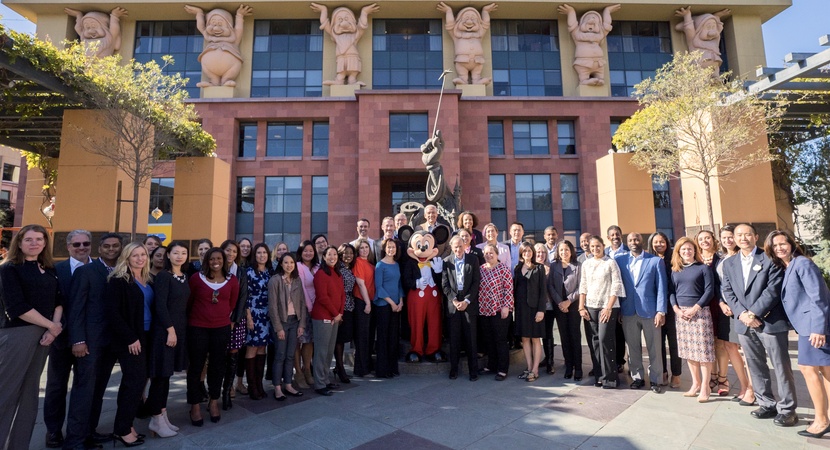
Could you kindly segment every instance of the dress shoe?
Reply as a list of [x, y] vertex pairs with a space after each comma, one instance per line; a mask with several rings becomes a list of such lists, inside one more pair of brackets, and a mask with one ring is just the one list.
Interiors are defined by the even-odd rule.
[[506, 375], [501, 373], [498, 373], [495, 377], [494, 379], [497, 381], [503, 381], [506, 379]]
[[582, 370], [575, 370], [574, 373], [574, 381], [578, 382], [582, 380], [583, 376], [583, 374]]
[[340, 385], [336, 383], [330, 383], [326, 385], [326, 388], [330, 390], [334, 390], [340, 388]]
[[807, 437], [819, 439], [823, 437], [826, 433], [830, 432], [830, 425], [828, 425], [825, 429], [817, 433], [812, 433], [806, 430], [807, 429], [803, 430], [797, 432], [798, 435], [805, 437]]
[[631, 389], [640, 389], [645, 386], [645, 384], [644, 380], [638, 379], [632, 382], [630, 386]]
[[798, 415], [794, 412], [787, 414], [778, 414], [775, 418], [773, 423], [777, 426], [786, 427], [790, 427], [796, 425], [799, 420]]
[[54, 433], [46, 433], [45, 440], [45, 446], [48, 448], [61, 448], [64, 442], [64, 438], [61, 431], [58, 431]]
[[754, 400], [751, 402], [747, 402], [742, 399], [739, 400], [739, 405], [742, 406], [752, 406], [756, 405], [756, 401]]
[[451, 370], [449, 374], [449, 379], [453, 380], [457, 379], [458, 375], [457, 376], [457, 371], [453, 370]]
[[571, 379], [573, 376], [573, 369], [567, 367], [564, 375], [564, 379]]
[[762, 406], [757, 409], [752, 411], [750, 414], [754, 417], [758, 419], [767, 419], [774, 418], [778, 415], [776, 408], [767, 408]]
[[661, 387], [659, 385], [653, 384], [651, 386], [651, 391], [655, 393], [660, 394], [662, 391]]
[[89, 437], [84, 440], [84, 441], [82, 445], [82, 448], [86, 450], [91, 450], [103, 448], [103, 444], [96, 443]]
[[316, 392], [321, 395], [326, 396], [332, 396], [333, 394], [329, 389], [325, 388], [321, 388], [319, 389], [315, 389], [315, 393]]
[[93, 442], [96, 443], [100, 444], [110, 442], [112, 439], [112, 435], [95, 432], [93, 432], [91, 436], [90, 436]]
[[474, 382], [478, 380], [478, 375], [474, 374], [473, 374], [469, 376], [469, 380], [472, 382]]
[[133, 447], [140, 446], [144, 444], [144, 440], [140, 439], [136, 439], [136, 440], [132, 442], [128, 442], [124, 440], [122, 436], [113, 435], [114, 445], [118, 442], [122, 443], [125, 447]]

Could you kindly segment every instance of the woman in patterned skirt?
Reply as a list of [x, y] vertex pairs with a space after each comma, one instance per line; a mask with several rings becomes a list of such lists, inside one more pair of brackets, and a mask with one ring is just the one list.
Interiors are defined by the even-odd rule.
[[253, 258], [247, 270], [248, 286], [248, 294], [246, 312], [247, 331], [245, 357], [245, 369], [247, 374], [249, 395], [252, 400], [259, 400], [266, 397], [263, 385], [264, 370], [266, 358], [265, 354], [267, 345], [272, 342], [272, 328], [269, 317], [268, 306], [268, 285], [273, 271], [271, 263], [271, 255], [268, 246], [262, 242], [255, 245], [251, 251]]
[[708, 402], [711, 390], [709, 382], [715, 360], [714, 337], [711, 312], [708, 306], [713, 297], [714, 285], [712, 270], [702, 262], [699, 249], [692, 239], [684, 237], [677, 241], [672, 258], [672, 281], [674, 288], [669, 296], [676, 318], [679, 357], [687, 360], [693, 380], [691, 388], [683, 396], [688, 397], [698, 396], [698, 401], [702, 403]]
[[231, 315], [231, 334], [226, 361], [225, 374], [223, 380], [222, 405], [223, 411], [232, 408], [231, 396], [234, 378], [237, 374], [238, 352], [245, 342], [246, 324], [245, 308], [247, 304], [248, 291], [247, 286], [247, 271], [241, 264], [241, 256], [238, 244], [232, 240], [225, 240], [220, 247], [226, 256], [226, 266], [229, 278], [235, 276], [238, 280], [238, 297], [235, 308]]
[[354, 247], [350, 244], [341, 244], [337, 250], [339, 256], [341, 268], [340, 272], [343, 278], [345, 294], [345, 309], [343, 315], [343, 320], [338, 328], [338, 332], [334, 351], [335, 365], [335, 372], [342, 383], [350, 384], [350, 380], [346, 372], [343, 361], [345, 343], [353, 342], [354, 331], [356, 327], [354, 323], [355, 317], [354, 312], [355, 304], [354, 291], [356, 280], [353, 270], [356, 262], [356, 252]]

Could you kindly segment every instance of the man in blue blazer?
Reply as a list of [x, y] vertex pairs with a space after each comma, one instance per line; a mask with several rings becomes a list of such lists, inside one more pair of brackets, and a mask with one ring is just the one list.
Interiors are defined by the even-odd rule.
[[[61, 333], [50, 346], [47, 374], [47, 382], [45, 391], [43, 413], [44, 423], [47, 429], [45, 444], [47, 448], [60, 448], [64, 443], [62, 431], [66, 414], [66, 399], [69, 376], [75, 361], [67, 337], [67, 333]], [[90, 255], [92, 239], [91, 233], [85, 230], [76, 229], [68, 233], [66, 237], [66, 247], [69, 254], [69, 258], [56, 264], [55, 268], [64, 307], [64, 318], [68, 317], [71, 311], [71, 303], [67, 302], [71, 288], [75, 270], [91, 261]], [[68, 322], [64, 319], [64, 328], [68, 329]]]
[[459, 236], [455, 236], [449, 241], [452, 252], [444, 261], [444, 270], [445, 274], [442, 278], [442, 289], [444, 294], [448, 317], [450, 334], [450, 379], [457, 378], [461, 346], [465, 348], [468, 358], [469, 380], [475, 382], [478, 378], [478, 362], [476, 340], [479, 289], [480, 279], [480, 268], [477, 257], [473, 254], [465, 253], [466, 246]]
[[108, 274], [116, 263], [122, 249], [122, 240], [118, 234], [110, 233], [101, 237], [98, 249], [100, 257], [91, 263], [77, 269], [69, 296], [70, 310], [68, 317], [68, 337], [76, 362], [72, 388], [70, 398], [66, 440], [64, 444], [65, 449], [89, 447], [94, 443], [101, 443], [110, 440], [110, 435], [95, 432], [102, 407], [103, 396], [116, 358], [109, 348], [111, 331], [107, 314], [107, 301], [105, 294]]
[[[723, 262], [723, 276], [722, 293], [735, 318], [734, 325], [745, 354], [754, 391], [760, 407], [750, 413], [758, 419], [774, 418], [775, 426], [793, 426], [799, 421], [796, 412], [797, 403], [794, 380], [788, 350], [788, 334], [790, 327], [781, 299], [781, 289], [784, 271], [772, 262], [756, 244], [758, 237], [754, 227], [748, 224], [740, 224], [735, 229], [734, 235], [741, 252]], [[766, 357], [769, 357], [775, 371], [781, 401], [776, 402], [771, 386], [771, 379]]]
[[615, 257], [625, 289], [626, 296], [620, 299], [620, 310], [625, 339], [629, 353], [629, 368], [633, 381], [630, 387], [638, 390], [645, 385], [641, 342], [644, 335], [649, 357], [648, 373], [652, 391], [660, 393], [660, 381], [663, 371], [661, 328], [665, 322], [668, 293], [665, 265], [662, 259], [643, 251], [642, 236], [638, 233], [631, 233], [626, 237], [629, 251], [619, 254]]

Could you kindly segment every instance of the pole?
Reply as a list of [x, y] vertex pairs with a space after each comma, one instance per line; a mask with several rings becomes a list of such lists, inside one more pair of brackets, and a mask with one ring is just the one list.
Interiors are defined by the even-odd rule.
[[446, 68], [439, 77], [438, 79], [442, 81], [441, 90], [439, 96], [439, 100], [437, 108], [432, 135], [431, 137], [434, 137], [437, 129], [437, 125], [441, 104], [443, 94], [444, 90], [444, 82], [446, 75], [452, 73], [452, 71]]

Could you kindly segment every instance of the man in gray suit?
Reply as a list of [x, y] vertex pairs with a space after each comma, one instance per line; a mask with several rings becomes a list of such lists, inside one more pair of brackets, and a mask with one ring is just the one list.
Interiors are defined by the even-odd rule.
[[[755, 228], [748, 224], [740, 224], [735, 229], [735, 239], [740, 249], [740, 254], [723, 262], [723, 297], [734, 313], [734, 325], [745, 354], [756, 398], [760, 407], [750, 413], [760, 419], [773, 418], [776, 426], [793, 426], [799, 421], [796, 412], [797, 402], [794, 381], [788, 350], [788, 333], [790, 328], [781, 300], [781, 288], [784, 271], [773, 263], [756, 244], [758, 238]], [[769, 357], [775, 371], [781, 401], [776, 402], [772, 389], [767, 357]]]

